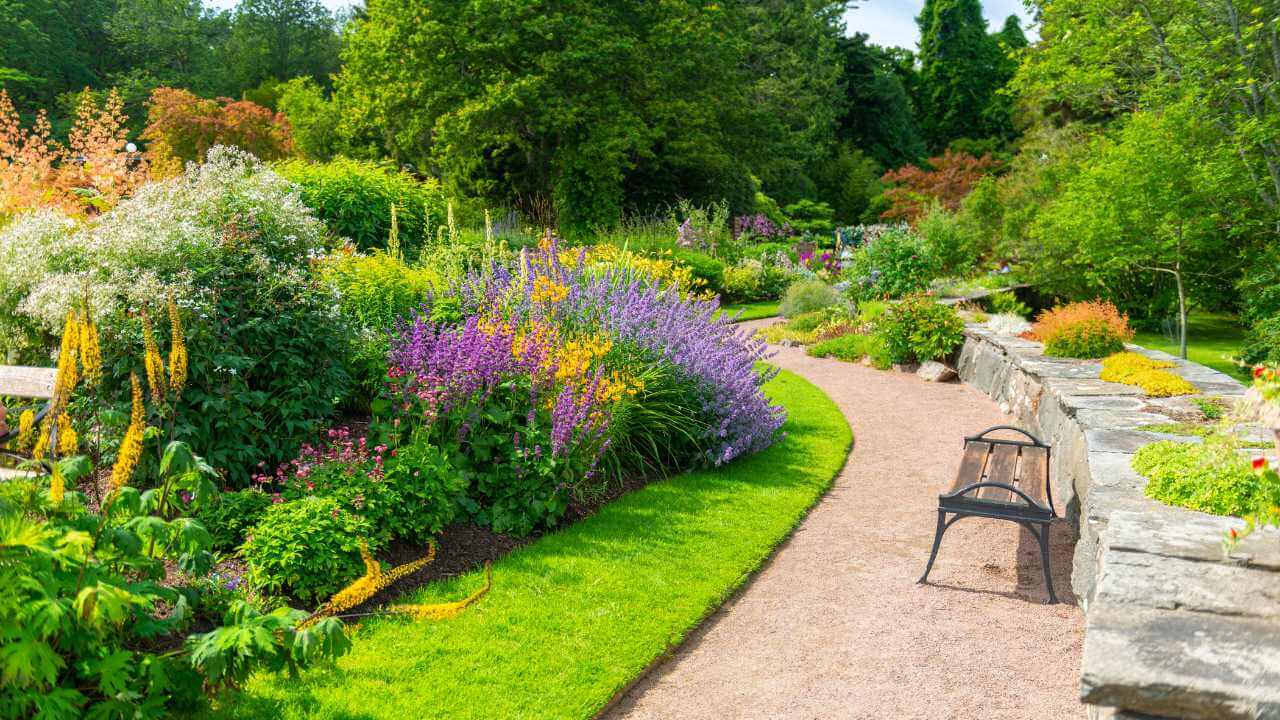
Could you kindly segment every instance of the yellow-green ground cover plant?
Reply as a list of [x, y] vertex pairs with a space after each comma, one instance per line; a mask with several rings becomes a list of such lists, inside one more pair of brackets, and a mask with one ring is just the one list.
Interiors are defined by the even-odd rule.
[[1192, 383], [1167, 370], [1174, 367], [1174, 363], [1157, 360], [1138, 353], [1130, 352], [1120, 352], [1103, 359], [1100, 380], [1133, 385], [1142, 389], [1150, 397], [1166, 397], [1196, 393], [1197, 389]]

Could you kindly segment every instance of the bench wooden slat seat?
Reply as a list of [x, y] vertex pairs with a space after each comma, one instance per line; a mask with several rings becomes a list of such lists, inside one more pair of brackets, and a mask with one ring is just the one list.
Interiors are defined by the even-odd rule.
[[[919, 583], [926, 583], [946, 529], [963, 517], [982, 517], [1012, 521], [1024, 526], [1036, 539], [1040, 547], [1043, 570], [1050, 603], [1058, 602], [1052, 585], [1049, 557], [1049, 525], [1056, 516], [1049, 480], [1050, 447], [1026, 431], [1015, 427], [1002, 425], [993, 427], [965, 440], [964, 452], [956, 478], [946, 493], [939, 495], [938, 518], [931, 555]], [[1025, 436], [1026, 440], [1013, 440], [988, 437], [996, 431], [1013, 431]]]
[[[0, 365], [0, 454], [18, 462], [28, 459], [4, 449], [19, 433], [19, 419], [22, 412], [28, 409], [34, 409], [37, 426], [49, 410], [49, 402], [53, 396], [56, 370], [51, 368]], [[11, 478], [30, 476], [32, 472], [0, 465], [0, 480]], [[3, 404], [7, 398], [20, 398], [41, 401], [33, 404], [7, 407]]]

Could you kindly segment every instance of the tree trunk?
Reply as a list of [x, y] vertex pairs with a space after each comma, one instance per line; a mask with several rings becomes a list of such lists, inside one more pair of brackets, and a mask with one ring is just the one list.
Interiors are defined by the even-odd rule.
[[1180, 262], [1175, 267], [1174, 277], [1177, 286], [1179, 310], [1179, 355], [1184, 360], [1188, 359], [1187, 342], [1187, 310], [1185, 290], [1183, 279], [1180, 267]]

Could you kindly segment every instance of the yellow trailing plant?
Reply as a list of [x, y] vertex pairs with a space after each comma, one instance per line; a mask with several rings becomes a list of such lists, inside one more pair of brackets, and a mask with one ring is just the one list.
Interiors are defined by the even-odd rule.
[[[364, 575], [336, 593], [298, 626], [302, 629], [324, 618], [333, 616], [361, 605], [382, 590], [434, 561], [437, 549], [436, 543], [432, 540], [426, 556], [384, 572], [379, 562], [371, 555], [366, 542], [361, 542], [360, 551], [366, 570]], [[419, 619], [441, 619], [454, 616], [480, 599], [491, 588], [491, 578], [488, 566], [486, 566], [486, 584], [478, 591], [460, 601], [438, 604], [394, 605], [387, 608], [384, 612], [392, 614], [407, 614]]]
[[187, 379], [188, 359], [188, 352], [185, 343], [185, 336], [178, 308], [171, 292], [168, 298], [168, 310], [171, 333], [171, 344], [169, 358], [169, 389], [176, 394], [180, 394], [184, 387]]
[[1105, 381], [1127, 384], [1141, 388], [1149, 397], [1166, 397], [1196, 393], [1197, 389], [1193, 384], [1166, 370], [1175, 366], [1171, 362], [1156, 360], [1135, 352], [1120, 352], [1112, 355], [1103, 360], [1103, 367], [1099, 378]]
[[154, 335], [148, 313], [144, 311], [141, 316], [144, 342], [144, 363], [147, 381], [153, 400], [159, 402], [163, 399], [166, 383], [166, 371]]

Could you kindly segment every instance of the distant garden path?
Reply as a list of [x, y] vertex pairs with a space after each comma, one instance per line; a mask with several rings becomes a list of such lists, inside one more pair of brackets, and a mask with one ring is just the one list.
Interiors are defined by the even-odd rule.
[[[909, 374], [882, 372], [858, 365], [808, 357], [801, 348], [780, 348], [773, 362], [810, 380], [830, 395], [849, 418], [856, 440], [850, 460], [830, 491], [761, 573], [606, 714], [610, 718], [975, 718], [1084, 717], [1077, 693], [1084, 616], [1074, 604], [1045, 605], [1038, 554], [1027, 533], [1011, 523], [968, 518], [948, 531], [928, 587], [915, 584], [927, 559], [936, 520], [937, 493], [954, 477], [964, 436], [1007, 419], [987, 396], [963, 384], [928, 384]], [[1055, 576], [1059, 596], [1069, 598], [1070, 540], [1065, 524], [1053, 535]]]

